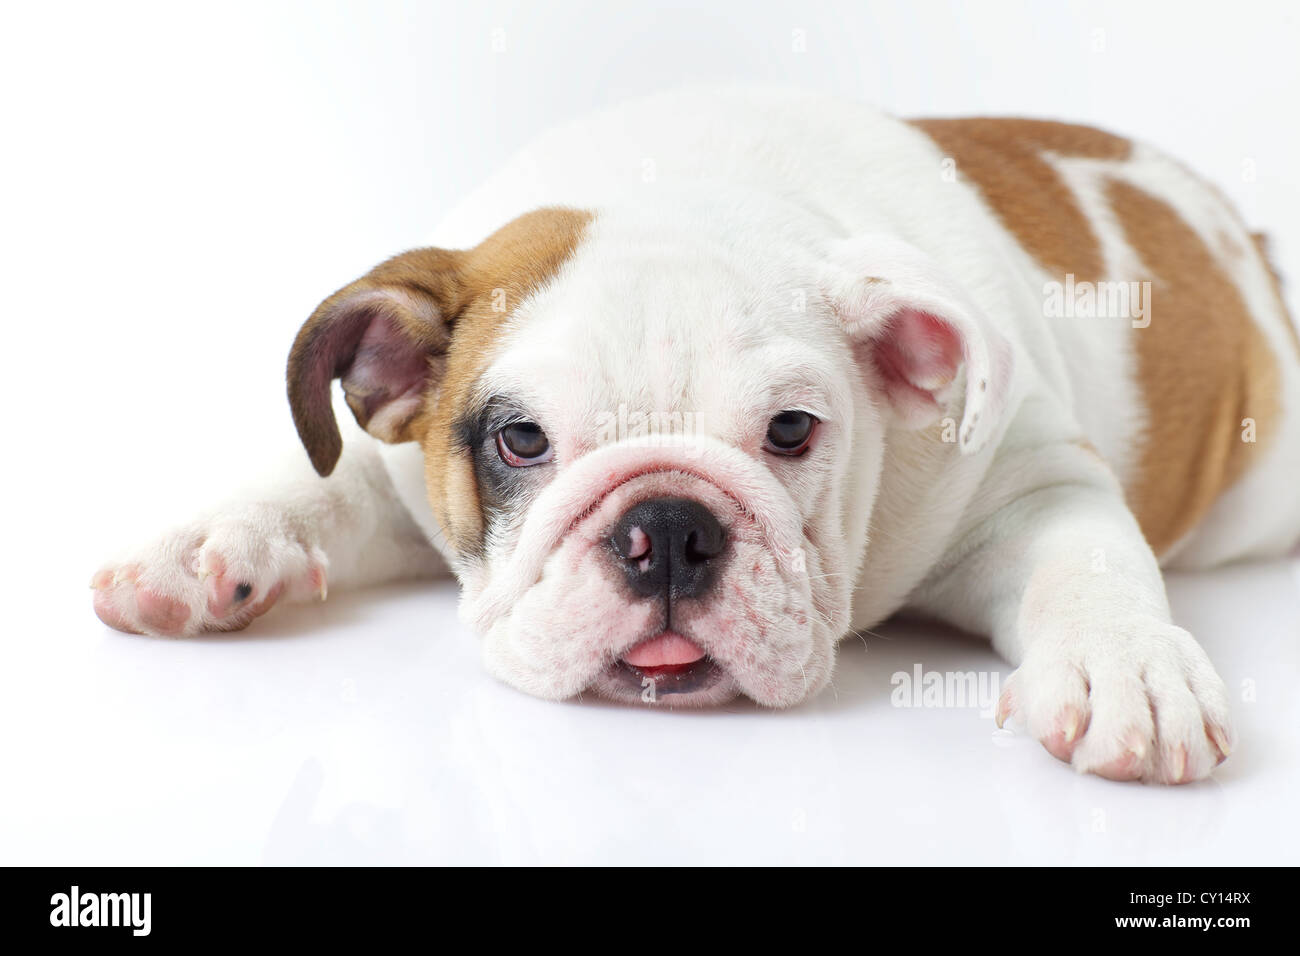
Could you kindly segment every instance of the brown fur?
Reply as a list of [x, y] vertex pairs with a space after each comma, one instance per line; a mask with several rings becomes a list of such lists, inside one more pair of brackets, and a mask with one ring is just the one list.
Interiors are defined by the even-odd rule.
[[[341, 453], [341, 440], [328, 400], [328, 374], [345, 375], [365, 328], [375, 319], [390, 321], [408, 348], [428, 357], [429, 383], [422, 409], [377, 436], [389, 441], [420, 440], [424, 449], [431, 503], [454, 550], [472, 549], [481, 539], [484, 527], [470, 454], [457, 439], [455, 426], [472, 393], [473, 386], [492, 355], [506, 319], [524, 298], [541, 287], [574, 252], [592, 214], [568, 208], [542, 208], [518, 217], [469, 250], [416, 249], [394, 257], [324, 301], [300, 331], [290, 357], [288, 371], [290, 401], [300, 436], [317, 470], [328, 475]], [[364, 428], [373, 418], [375, 395], [349, 389], [347, 402]], [[358, 299], [379, 290], [398, 293], [377, 309], [355, 309]]]
[[[1279, 410], [1279, 374], [1267, 341], [1253, 321], [1239, 290], [1201, 239], [1169, 204], [1127, 183], [1112, 180], [1107, 187], [1108, 199], [1130, 244], [1150, 271], [1152, 320], [1148, 327], [1133, 330], [1139, 377], [1150, 420], [1129, 499], [1154, 550], [1161, 554], [1193, 527], [1220, 494], [1242, 475], [1271, 435]], [[1243, 442], [1243, 419], [1255, 420], [1256, 442]]]
[[[1170, 205], [1118, 180], [1111, 182], [1107, 195], [1130, 243], [1152, 274], [1145, 276], [1106, 276], [1099, 241], [1066, 183], [1042, 157], [1045, 152], [1075, 157], [1123, 160], [1132, 152], [1128, 141], [1094, 129], [1051, 122], [1009, 119], [914, 120], [957, 164], [958, 173], [977, 188], [1004, 225], [1043, 268], [1056, 275], [1074, 274], [1078, 280], [1137, 279], [1152, 281], [1152, 323], [1131, 333], [1149, 421], [1136, 473], [1125, 491], [1148, 540], [1159, 555], [1169, 548], [1201, 518], [1219, 495], [1241, 475], [1267, 438], [1278, 407], [1278, 373], [1272, 354], [1233, 282], [1203, 242]], [[1242, 442], [1244, 418], [1256, 421], [1257, 445]]]
[[[438, 388], [430, 393], [422, 430], [427, 482], [433, 505], [449, 541], [458, 552], [472, 550], [481, 542], [485, 526], [470, 452], [456, 438], [456, 423], [471, 398], [473, 387], [493, 355], [503, 323], [524, 298], [544, 285], [574, 253], [592, 216], [588, 211], [549, 207], [526, 214], [503, 227], [470, 252], [462, 269], [465, 303], [457, 320], [457, 329], [448, 352], [446, 373]], [[493, 311], [495, 290], [504, 295], [504, 311]]]
[[970, 119], [924, 119], [911, 121], [956, 162], [957, 174], [977, 187], [1004, 225], [1039, 263], [1054, 274], [1074, 273], [1080, 279], [1100, 276], [1103, 265], [1099, 244], [1072, 191], [1043, 156], [1044, 151], [1068, 156], [1119, 160], [1128, 157], [1132, 145], [1126, 140], [1092, 128], [1054, 122], [1005, 118], [974, 118]]
[[[329, 380], [345, 373], [369, 324], [374, 320], [391, 322], [410, 343], [410, 347], [430, 356], [430, 361], [441, 360], [450, 342], [450, 320], [458, 306], [458, 274], [462, 253], [436, 249], [420, 249], [397, 255], [323, 301], [298, 333], [289, 358], [287, 373], [290, 405], [301, 438], [317, 471], [328, 476], [341, 454], [342, 443], [329, 401]], [[366, 394], [349, 391], [346, 400], [360, 424], [368, 428], [373, 411]], [[357, 300], [384, 289], [400, 291], [400, 299], [358, 309]], [[383, 437], [394, 442], [411, 438], [408, 419]], [[329, 365], [322, 367], [320, 362], [333, 359]]]

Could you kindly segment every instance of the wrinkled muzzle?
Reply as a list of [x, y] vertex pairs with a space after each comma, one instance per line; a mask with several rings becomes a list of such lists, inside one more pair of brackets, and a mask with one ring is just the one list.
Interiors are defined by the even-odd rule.
[[741, 693], [766, 706], [789, 706], [820, 690], [830, 677], [835, 643], [847, 627], [849, 595], [843, 575], [825, 573], [840, 538], [823, 527], [815, 532], [780, 483], [762, 463], [715, 438], [692, 436], [657, 440], [653, 448], [634, 440], [605, 446], [560, 469], [527, 510], [512, 550], [504, 543], [481, 578], [466, 581], [461, 617], [483, 637], [486, 666], [496, 676], [529, 693], [555, 700], [590, 691], [613, 699], [676, 706], [717, 704]]

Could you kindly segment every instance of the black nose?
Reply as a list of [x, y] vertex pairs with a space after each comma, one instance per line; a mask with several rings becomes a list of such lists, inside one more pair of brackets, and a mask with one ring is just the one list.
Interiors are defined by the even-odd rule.
[[709, 589], [717, 563], [714, 559], [723, 552], [726, 535], [724, 529], [712, 513], [699, 502], [681, 498], [658, 498], [643, 502], [629, 509], [618, 522], [610, 537], [611, 546], [623, 562], [624, 571], [633, 590], [643, 596], [666, 594], [673, 598], [699, 596]]

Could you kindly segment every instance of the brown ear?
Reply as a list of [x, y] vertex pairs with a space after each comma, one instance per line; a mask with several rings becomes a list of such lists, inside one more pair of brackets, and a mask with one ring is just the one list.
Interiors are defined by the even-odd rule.
[[342, 441], [331, 403], [331, 381], [341, 377], [347, 403], [361, 426], [384, 442], [412, 441], [410, 426], [423, 409], [427, 389], [440, 375], [450, 341], [450, 323], [463, 306], [459, 276], [462, 253], [423, 248], [394, 257], [322, 302], [299, 332], [289, 356], [287, 372], [288, 396], [297, 431], [318, 474], [330, 475], [342, 452]]

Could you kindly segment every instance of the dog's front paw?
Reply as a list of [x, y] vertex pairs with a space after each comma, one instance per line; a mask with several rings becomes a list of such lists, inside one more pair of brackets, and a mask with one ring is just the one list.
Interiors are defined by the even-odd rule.
[[1181, 783], [1202, 779], [1229, 754], [1233, 742], [1226, 690], [1204, 651], [1186, 631], [1153, 619], [1129, 622], [1105, 634], [1096, 634], [1083, 627], [1067, 627], [1052, 635], [1036, 635], [1019, 669], [1012, 674], [1000, 698], [997, 714], [998, 726], [1013, 714], [1052, 754], [1079, 770], [1118, 780]]
[[167, 535], [124, 560], [104, 566], [92, 577], [94, 611], [105, 624], [122, 631], [184, 637], [206, 631], [230, 631], [245, 627], [283, 597], [326, 596], [326, 555], [293, 532], [273, 509], [252, 509], [240, 514], [203, 521]]

